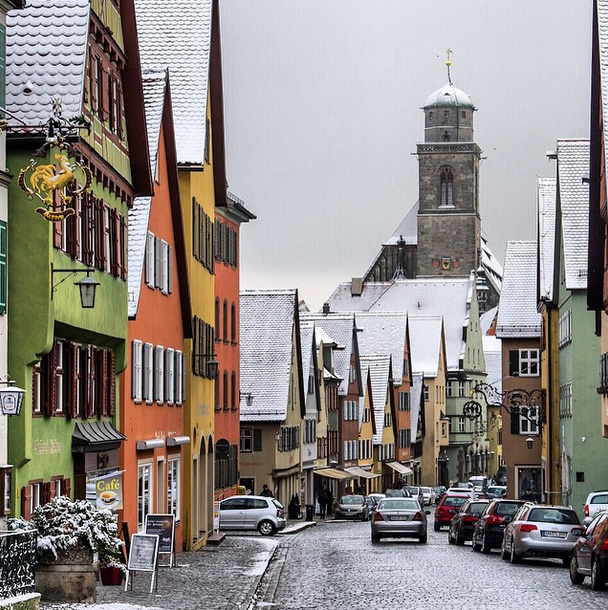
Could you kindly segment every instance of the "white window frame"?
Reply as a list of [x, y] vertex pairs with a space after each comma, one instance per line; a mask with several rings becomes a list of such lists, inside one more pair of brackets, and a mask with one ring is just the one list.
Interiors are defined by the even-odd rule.
[[160, 259], [161, 267], [161, 285], [160, 287], [163, 294], [169, 294], [169, 267], [170, 263], [169, 256], [169, 245], [167, 241], [160, 239], [161, 251]]
[[[153, 486], [153, 461], [139, 462], [138, 464], [137, 504], [138, 518], [138, 532], [142, 532], [145, 527], [145, 516], [153, 512], [152, 500], [154, 491]], [[147, 490], [142, 488], [144, 476], [146, 476], [148, 482], [148, 486]]]
[[155, 286], [155, 237], [152, 232], [148, 232], [146, 238], [145, 261], [145, 279], [147, 286], [154, 290]]
[[[539, 377], [540, 355], [538, 349], [531, 348], [519, 349], [519, 376], [524, 377]], [[530, 372], [531, 368], [535, 368], [535, 372]], [[526, 367], [528, 372], [523, 372]], [[526, 358], [523, 354], [527, 354]], [[535, 353], [535, 357], [531, 355]]]
[[519, 412], [519, 430], [521, 435], [539, 435], [539, 421], [540, 409], [536, 406], [531, 406], [526, 414]]
[[153, 346], [150, 342], [143, 345], [143, 359], [142, 363], [143, 377], [143, 382], [142, 399], [148, 404], [152, 404], [153, 400], [153, 372], [154, 374], [153, 365]]
[[55, 414], [62, 414], [64, 411], [64, 382], [67, 372], [64, 367], [65, 361], [65, 344], [61, 341], [56, 342], [56, 366], [54, 374], [56, 387], [55, 394], [55, 403], [53, 407]]
[[164, 347], [161, 345], [157, 345], [154, 350], [154, 376], [156, 395], [153, 397], [159, 405], [164, 403]]
[[175, 361], [175, 351], [172, 347], [165, 350], [165, 367], [164, 371], [165, 377], [164, 390], [166, 402], [172, 405], [175, 401], [175, 381], [174, 377]]
[[457, 432], [462, 433], [466, 432], [466, 418], [463, 416], [458, 416], [457, 419]]
[[[240, 433], [239, 444], [239, 451], [242, 453], [253, 453], [253, 439], [254, 437], [253, 428], [247, 427], [241, 427]], [[249, 448], [245, 447], [248, 443]]]
[[175, 350], [175, 373], [174, 377], [175, 381], [175, 404], [179, 405], [183, 404], [185, 397], [185, 377], [184, 354], [179, 350]]
[[181, 510], [180, 498], [181, 494], [181, 458], [178, 456], [168, 456], [167, 475], [167, 509], [169, 514], [175, 515], [175, 521], [180, 522]]
[[131, 375], [132, 379], [132, 399], [137, 403], [142, 403], [142, 350], [143, 346], [141, 340], [134, 339], [132, 343]]

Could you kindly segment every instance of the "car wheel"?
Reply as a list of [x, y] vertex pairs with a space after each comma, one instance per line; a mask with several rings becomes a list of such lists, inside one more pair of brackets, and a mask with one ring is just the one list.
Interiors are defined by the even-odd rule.
[[501, 548], [501, 559], [506, 561], [507, 560], [509, 559], [509, 553], [506, 548], [505, 540], [504, 539]]
[[562, 563], [564, 567], [569, 567], [570, 565], [570, 557], [568, 556], [562, 558]]
[[513, 543], [511, 546], [510, 561], [510, 563], [515, 564], [517, 564], [521, 562], [521, 557], [515, 552], [515, 548]]
[[479, 552], [481, 549], [481, 545], [474, 540], [476, 539], [473, 539], [472, 542], [472, 550], [475, 552]]
[[425, 532], [424, 534], [419, 537], [419, 542], [424, 544], [427, 543], [427, 533]]
[[439, 532], [441, 528], [440, 524], [436, 522], [434, 522], [434, 530], [435, 532]]
[[459, 533], [461, 532], [457, 532], [455, 540], [456, 545], [461, 546], [462, 546], [465, 544], [465, 540], [463, 536]]
[[372, 543], [376, 543], [380, 542], [380, 536], [378, 535], [372, 534], [371, 537], [371, 541]]
[[263, 520], [265, 521], [260, 522], [258, 526], [258, 530], [260, 534], [265, 535], [272, 535], [276, 533], [276, 527], [272, 522], [268, 520]]
[[598, 560], [595, 558], [592, 559], [591, 574], [590, 578], [592, 589], [597, 591], [599, 590], [603, 590], [605, 586], [605, 580], [601, 572]]
[[448, 543], [450, 544], [454, 544], [454, 538], [453, 538], [451, 530], [448, 533]]
[[584, 581], [585, 576], [578, 572], [578, 563], [576, 555], [572, 555], [570, 562], [569, 571], [570, 579], [573, 584], [577, 585], [581, 585]]
[[486, 554], [490, 554], [491, 548], [490, 544], [487, 540], [485, 534], [481, 545], [481, 549], [482, 553]]

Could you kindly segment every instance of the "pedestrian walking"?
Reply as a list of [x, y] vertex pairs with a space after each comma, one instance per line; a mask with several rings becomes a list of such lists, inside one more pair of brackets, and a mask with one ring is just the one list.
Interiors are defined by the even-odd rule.
[[326, 515], [327, 505], [327, 491], [328, 490], [324, 489], [319, 493], [318, 497], [318, 501], [320, 509], [320, 517], [321, 519], [325, 519]]
[[262, 491], [260, 492], [260, 496], [269, 497], [273, 498], [274, 496], [273, 492], [269, 489], [268, 485], [264, 484], [263, 487]]
[[333, 511], [333, 495], [330, 489], [328, 488], [326, 492], [327, 508], [326, 513], [327, 515], [331, 515]]

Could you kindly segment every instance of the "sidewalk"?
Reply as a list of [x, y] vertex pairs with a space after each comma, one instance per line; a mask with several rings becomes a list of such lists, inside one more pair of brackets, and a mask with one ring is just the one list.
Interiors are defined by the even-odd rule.
[[138, 572], [132, 590], [124, 592], [124, 586], [97, 586], [97, 604], [61, 604], [41, 603], [41, 610], [137, 610], [141, 608], [168, 610], [199, 610], [203, 608], [218, 610], [235, 610], [247, 608], [258, 584], [283, 536], [297, 533], [316, 524], [316, 522], [291, 521], [278, 536], [266, 537], [247, 532], [230, 533], [219, 546], [207, 546], [197, 552], [184, 552], [177, 555], [178, 566], [173, 568], [163, 567], [159, 569], [157, 592], [149, 593], [151, 574]]

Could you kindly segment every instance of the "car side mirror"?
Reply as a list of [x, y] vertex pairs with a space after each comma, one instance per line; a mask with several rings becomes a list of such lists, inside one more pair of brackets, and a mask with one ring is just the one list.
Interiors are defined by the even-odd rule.
[[425, 514], [428, 515], [432, 514], [431, 513], [431, 511], [429, 510], [425, 510]]

